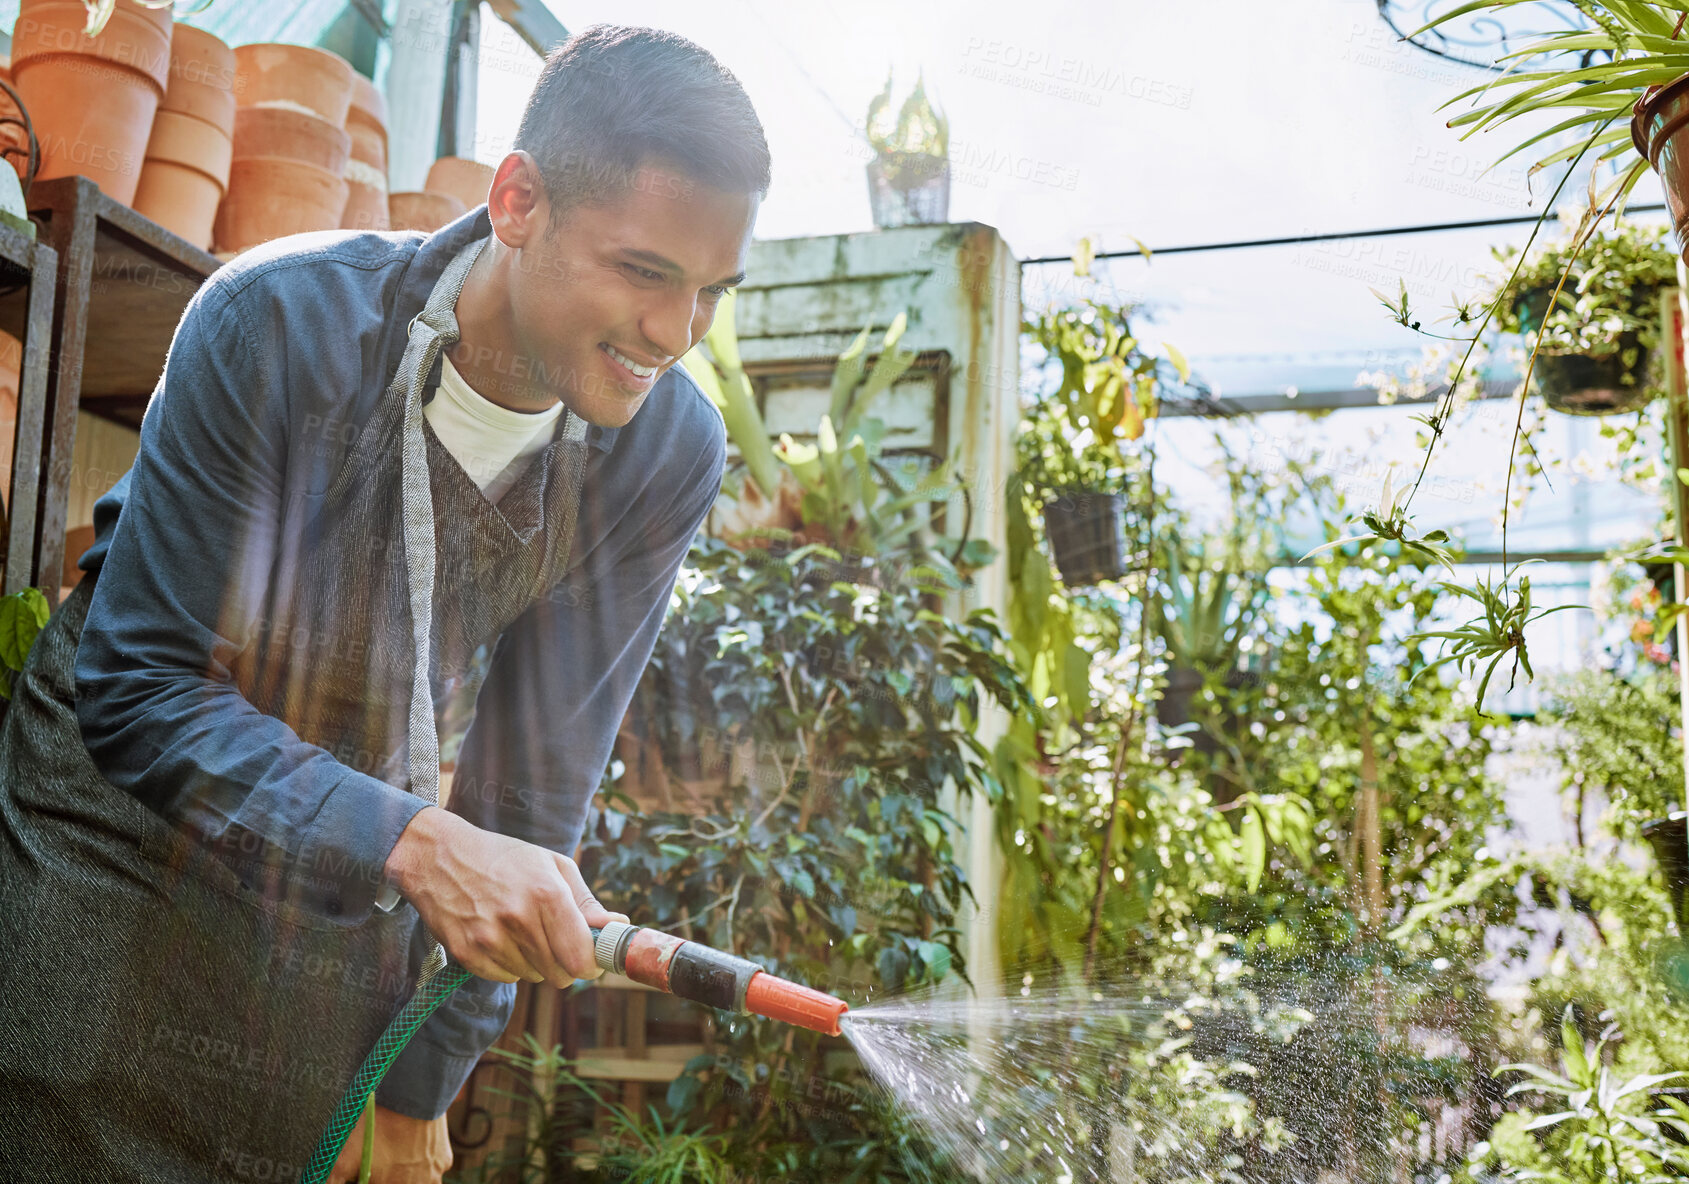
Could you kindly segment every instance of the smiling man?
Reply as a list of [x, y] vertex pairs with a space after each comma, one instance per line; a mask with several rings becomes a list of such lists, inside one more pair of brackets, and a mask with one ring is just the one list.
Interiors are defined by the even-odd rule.
[[[719, 489], [726, 445], [719, 415], [676, 361], [707, 332], [720, 297], [740, 279], [770, 164], [761, 125], [736, 79], [696, 44], [652, 30], [596, 26], [550, 55], [485, 205], [432, 236], [327, 234], [288, 239], [248, 253], [212, 277], [186, 310], [145, 420], [137, 464], [100, 506], [86, 577], [39, 638], [0, 733], [0, 1176], [36, 1180], [296, 1179], [335, 1101], [436, 943], [478, 975], [417, 1036], [376, 1094], [377, 1182], [436, 1181], [451, 1159], [441, 1115], [511, 1012], [515, 983], [596, 977], [588, 927], [610, 920], [570, 858], [687, 548]], [[448, 802], [437, 806], [439, 715], [474, 696]], [[356, 1133], [333, 1178], [355, 1178]]]

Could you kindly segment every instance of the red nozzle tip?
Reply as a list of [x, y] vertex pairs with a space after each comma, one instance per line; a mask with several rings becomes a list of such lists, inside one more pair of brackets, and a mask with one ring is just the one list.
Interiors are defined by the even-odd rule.
[[841, 1035], [840, 1018], [849, 1008], [843, 1000], [805, 986], [759, 971], [751, 979], [747, 987], [745, 1005], [749, 1012], [835, 1036]]

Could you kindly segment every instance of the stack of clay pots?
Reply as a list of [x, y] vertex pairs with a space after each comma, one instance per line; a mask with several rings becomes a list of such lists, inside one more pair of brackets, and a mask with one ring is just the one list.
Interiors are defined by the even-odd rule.
[[215, 218], [229, 179], [236, 108], [235, 91], [236, 54], [213, 34], [178, 22], [172, 35], [169, 85], [153, 123], [140, 180], [132, 205], [138, 212], [205, 250], [211, 246]]
[[350, 156], [344, 174], [349, 194], [340, 225], [345, 229], [364, 230], [387, 230], [390, 224], [388, 206], [386, 108], [382, 95], [372, 82], [361, 74], [354, 74], [353, 93], [346, 124], [351, 143]]
[[423, 192], [393, 193], [391, 203], [393, 229], [411, 229], [432, 232], [448, 224], [468, 210], [486, 202], [495, 171], [492, 167], [470, 159], [455, 157], [442, 157], [431, 166]]
[[84, 32], [89, 13], [81, 0], [23, 0], [13, 33], [12, 66], [15, 84], [33, 120], [42, 155], [40, 180], [80, 174], [94, 180], [106, 194], [125, 204], [133, 202], [155, 114], [169, 84], [172, 30], [170, 7], [148, 8], [134, 0], [119, 0], [101, 34], [91, 37]]
[[353, 92], [354, 70], [342, 57], [314, 47], [266, 43], [237, 47], [235, 86], [236, 108], [229, 187], [216, 219], [215, 240], [220, 252], [238, 252], [271, 239], [295, 233], [339, 228], [348, 200], [346, 173], [352, 141], [345, 129]]

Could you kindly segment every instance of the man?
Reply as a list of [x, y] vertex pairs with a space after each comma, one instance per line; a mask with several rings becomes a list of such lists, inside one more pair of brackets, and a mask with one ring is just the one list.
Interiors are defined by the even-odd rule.
[[[150, 1181], [295, 1180], [335, 1102], [437, 942], [477, 976], [420, 1031], [376, 1093], [377, 1181], [436, 1181], [450, 1161], [442, 1113], [511, 1013], [516, 983], [596, 977], [588, 928], [610, 919], [571, 860], [619, 721], [653, 645], [678, 568], [719, 487], [726, 445], [719, 415], [676, 362], [709, 329], [718, 299], [740, 280], [770, 162], [760, 123], [736, 79], [693, 43], [652, 30], [595, 26], [550, 55], [485, 205], [432, 236], [325, 234], [285, 240], [242, 256], [210, 279], [183, 315], [130, 472], [97, 509], [98, 542], [80, 561], [87, 575], [37, 641], [0, 736], [0, 1179]], [[438, 771], [436, 714], [474, 693], [447, 809], [432, 805]], [[333, 1178], [356, 1178], [357, 1131]]]

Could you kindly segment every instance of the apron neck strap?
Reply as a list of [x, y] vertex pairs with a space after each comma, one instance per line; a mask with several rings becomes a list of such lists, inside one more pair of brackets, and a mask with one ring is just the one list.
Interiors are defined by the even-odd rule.
[[489, 240], [482, 238], [467, 245], [446, 267], [422, 310], [410, 323], [407, 347], [395, 382], [404, 384], [401, 462], [401, 491], [404, 551], [413, 630], [414, 664], [409, 720], [408, 757], [410, 791], [431, 803], [438, 802], [440, 752], [430, 682], [432, 612], [436, 558], [435, 522], [422, 425], [422, 396], [430, 373], [441, 349], [460, 340], [455, 308], [470, 272]]

